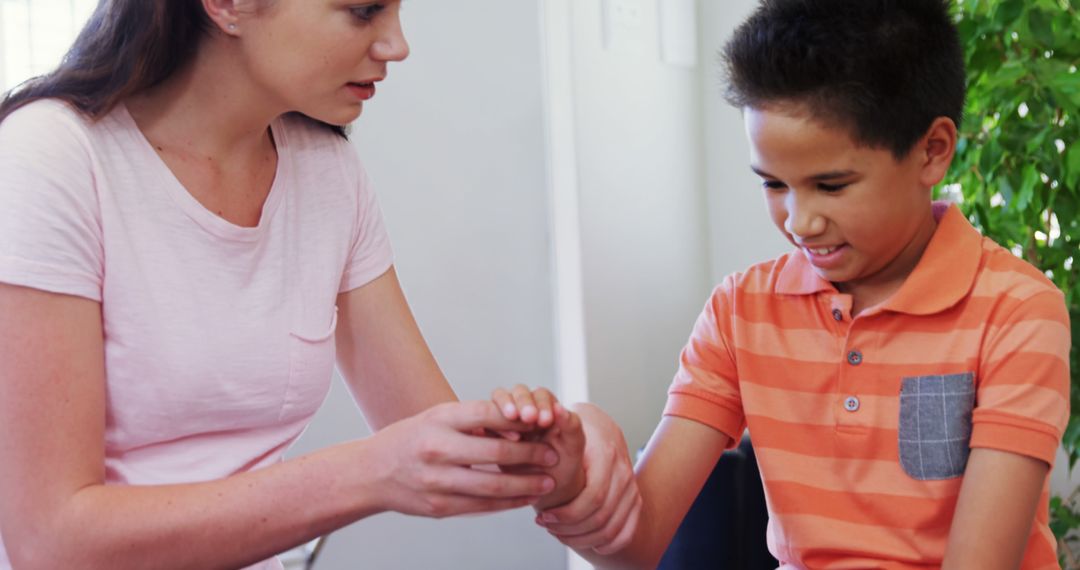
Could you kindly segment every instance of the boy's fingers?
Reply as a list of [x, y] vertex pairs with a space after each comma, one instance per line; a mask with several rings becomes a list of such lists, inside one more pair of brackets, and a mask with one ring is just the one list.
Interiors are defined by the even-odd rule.
[[555, 414], [556, 420], [559, 420], [565, 418], [569, 412], [560, 402], [556, 401], [553, 406], [553, 410]]
[[545, 388], [539, 388], [532, 392], [533, 398], [538, 410], [538, 416], [537, 423], [539, 427], [546, 428], [553, 424], [555, 417], [553, 406], [556, 400], [553, 394]]
[[603, 528], [620, 505], [626, 499], [625, 495], [631, 480], [610, 480], [612, 475], [609, 464], [591, 472], [587, 470], [586, 475], [590, 481], [577, 499], [562, 507], [544, 512], [541, 517], [546, 521], [546, 528], [555, 534], [568, 537], [589, 534]]
[[622, 529], [613, 541], [606, 545], [595, 547], [594, 551], [601, 555], [609, 555], [619, 551], [629, 545], [633, 538], [639, 521], [642, 508], [643, 500], [638, 494], [635, 503]]
[[531, 392], [526, 386], [519, 384], [510, 389], [515, 404], [517, 407], [521, 421], [531, 424], [535, 423], [538, 417], [538, 408]]
[[515, 404], [511, 395], [508, 391], [502, 388], [497, 388], [491, 393], [492, 400], [507, 419], [516, 421], [519, 417], [518, 408]]
[[623, 496], [613, 510], [603, 525], [597, 525], [594, 530], [575, 536], [561, 535], [560, 540], [565, 544], [573, 548], [592, 548], [608, 546], [618, 537], [629, 517], [636, 501], [636, 495]]

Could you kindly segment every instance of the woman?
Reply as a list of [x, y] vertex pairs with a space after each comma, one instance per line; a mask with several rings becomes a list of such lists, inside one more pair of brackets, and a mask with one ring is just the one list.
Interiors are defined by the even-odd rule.
[[[420, 335], [399, 287], [373, 192], [340, 127], [355, 119], [392, 63], [408, 56], [395, 1], [349, 3], [336, 0], [103, 0], [59, 69], [11, 94], [0, 107], [0, 426], [0, 568], [195, 568], [278, 567], [268, 557], [371, 514], [387, 511], [438, 517], [535, 505], [540, 508], [567, 502], [566, 485], [553, 494], [552, 448], [544, 443], [480, 437], [484, 431], [519, 432], [570, 420], [546, 393], [516, 389], [522, 417], [506, 418], [489, 402], [458, 403]], [[574, 524], [573, 540], [612, 549], [636, 493], [619, 429], [594, 409], [582, 408], [590, 443], [585, 452], [587, 488], [557, 512], [561, 521]], [[336, 354], [338, 366], [376, 435], [284, 462], [280, 455], [299, 435], [326, 393]], [[471, 465], [548, 466], [544, 473], [514, 467], [503, 473], [473, 469]]]

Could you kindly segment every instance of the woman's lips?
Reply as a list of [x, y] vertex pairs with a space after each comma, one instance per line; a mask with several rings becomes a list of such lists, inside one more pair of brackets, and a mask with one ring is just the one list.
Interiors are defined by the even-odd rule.
[[364, 101], [370, 99], [375, 95], [376, 89], [375, 85], [372, 81], [368, 83], [349, 83], [346, 85], [346, 89], [359, 100]]

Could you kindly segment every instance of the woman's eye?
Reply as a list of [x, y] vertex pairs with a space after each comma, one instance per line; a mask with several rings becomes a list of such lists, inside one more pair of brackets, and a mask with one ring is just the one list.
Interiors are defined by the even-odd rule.
[[380, 12], [386, 7], [380, 3], [355, 6], [349, 8], [350, 12], [357, 18], [363, 21], [370, 21]]
[[848, 183], [840, 184], [831, 184], [819, 183], [818, 186], [819, 189], [825, 192], [837, 192], [845, 188], [849, 185]]

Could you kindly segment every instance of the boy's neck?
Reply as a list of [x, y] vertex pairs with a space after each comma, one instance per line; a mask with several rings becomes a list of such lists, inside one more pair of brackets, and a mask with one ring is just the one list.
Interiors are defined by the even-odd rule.
[[907, 278], [914, 270], [920, 260], [936, 230], [938, 221], [933, 209], [928, 208], [926, 212], [927, 219], [919, 225], [919, 229], [901, 252], [887, 265], [875, 274], [862, 279], [834, 284], [840, 292], [852, 295], [852, 306], [851, 313], [853, 317], [859, 314], [868, 308], [879, 305], [887, 300], [900, 289]]

